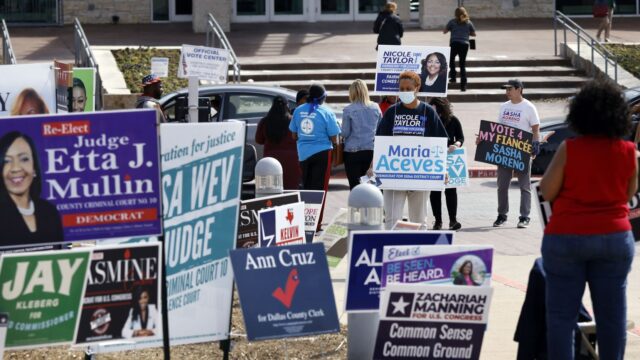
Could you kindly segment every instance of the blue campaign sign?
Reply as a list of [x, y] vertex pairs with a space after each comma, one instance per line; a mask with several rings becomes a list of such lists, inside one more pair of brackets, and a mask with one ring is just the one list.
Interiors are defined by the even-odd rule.
[[305, 336], [339, 331], [339, 326], [334, 295], [323, 245], [319, 243], [310, 244], [233, 250], [230, 255], [243, 313], [247, 335], [249, 341]]
[[365, 311], [378, 311], [379, 305], [384, 246], [397, 245], [451, 245], [453, 240], [453, 232], [441, 231], [353, 231], [351, 235], [348, 257], [349, 261], [347, 281], [346, 304], [346, 311], [350, 312]]
[[299, 192], [301, 201], [305, 203], [304, 209], [305, 229], [305, 233], [306, 243], [312, 243], [314, 238], [325, 196], [325, 191], [319, 190], [296, 190], [291, 192]]

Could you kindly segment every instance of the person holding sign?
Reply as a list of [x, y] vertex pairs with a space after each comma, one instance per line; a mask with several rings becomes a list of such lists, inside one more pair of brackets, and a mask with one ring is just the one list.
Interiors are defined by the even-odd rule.
[[11, 131], [0, 138], [0, 155], [3, 159], [2, 174], [2, 180], [0, 184], [0, 239], [0, 246], [17, 245], [25, 245], [62, 242], [64, 239], [62, 223], [56, 207], [47, 201], [40, 198], [42, 180], [39, 162], [35, 145], [30, 137], [17, 131]]
[[[417, 96], [421, 83], [420, 77], [415, 72], [405, 71], [399, 75], [399, 97], [401, 102], [392, 106], [388, 109], [377, 127], [376, 136], [413, 136], [436, 137], [447, 137], [447, 133], [439, 117], [433, 108], [427, 104], [418, 100]], [[402, 216], [405, 200], [408, 200], [410, 222], [421, 223], [426, 229], [426, 201], [429, 195], [428, 191], [384, 190], [385, 229], [391, 229]], [[371, 167], [368, 172], [370, 176], [374, 174]]]
[[546, 279], [547, 342], [549, 359], [574, 359], [573, 341], [575, 325], [586, 282], [589, 284], [596, 324], [599, 355], [602, 359], [624, 359], [626, 332], [626, 292], [627, 278], [634, 256], [634, 240], [629, 219], [628, 201], [634, 197], [638, 187], [637, 153], [634, 143], [625, 140], [631, 129], [628, 106], [619, 88], [613, 83], [602, 81], [591, 81], [571, 100], [566, 121], [577, 134], [575, 138], [566, 140], [559, 146], [539, 185], [545, 201], [552, 202], [552, 214], [546, 227], [541, 249]]
[[[506, 95], [509, 100], [501, 105], [498, 120], [499, 123], [503, 124], [533, 133], [533, 151], [532, 158], [538, 154], [539, 150], [539, 131], [540, 121], [536, 107], [529, 101], [523, 97], [523, 83], [517, 79], [511, 79], [507, 83], [501, 87], [506, 90]], [[497, 172], [498, 216], [492, 226], [496, 227], [502, 226], [506, 223], [509, 210], [508, 190], [514, 173], [513, 169], [498, 165]], [[531, 183], [530, 179], [531, 171], [530, 163], [524, 172], [515, 171], [515, 174], [518, 179], [521, 194], [520, 203], [520, 216], [517, 228], [526, 228], [530, 225], [531, 197]], [[480, 142], [478, 137], [476, 144]]]
[[[453, 115], [449, 101], [445, 98], [432, 98], [429, 103], [435, 110], [444, 123], [445, 129], [448, 135], [448, 153], [452, 152], [457, 148], [461, 147], [464, 141], [464, 137], [460, 121]], [[449, 230], [457, 230], [461, 229], [461, 225], [457, 220], [457, 193], [456, 188], [449, 188], [445, 189], [445, 195], [449, 220]], [[430, 195], [430, 201], [432, 210], [435, 218], [435, 222], [433, 226], [433, 230], [442, 230], [441, 191], [432, 191]]]

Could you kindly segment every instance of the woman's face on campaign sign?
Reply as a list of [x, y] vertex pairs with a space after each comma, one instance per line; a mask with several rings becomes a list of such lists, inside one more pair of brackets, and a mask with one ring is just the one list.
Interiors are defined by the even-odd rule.
[[39, 105], [35, 100], [31, 99], [26, 99], [23, 103], [19, 111], [19, 115], [25, 115], [38, 114], [42, 113], [39, 110], [40, 106]]
[[77, 87], [73, 87], [72, 96], [72, 108], [73, 112], [84, 112], [86, 100], [86, 95], [84, 90], [80, 87], [76, 86]]
[[146, 309], [149, 301], [149, 295], [147, 291], [143, 291], [140, 295], [139, 302], [138, 300], [141, 309]]
[[17, 138], [8, 149], [3, 162], [3, 168], [2, 173], [4, 184], [10, 195], [17, 196], [22, 196], [28, 193], [34, 177], [35, 173], [33, 154], [29, 145], [25, 139], [21, 138]]
[[471, 263], [467, 263], [463, 266], [462, 273], [465, 275], [470, 275], [472, 271], [472, 267]]
[[427, 72], [431, 75], [436, 75], [440, 72], [441, 66], [441, 64], [438, 58], [434, 53], [427, 58]]

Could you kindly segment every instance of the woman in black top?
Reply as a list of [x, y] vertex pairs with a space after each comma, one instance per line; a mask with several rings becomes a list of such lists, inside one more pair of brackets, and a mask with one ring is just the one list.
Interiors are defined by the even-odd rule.
[[[399, 17], [395, 13], [397, 9], [397, 5], [393, 2], [385, 3], [384, 10], [379, 13], [377, 18], [374, 23], [373, 33], [379, 34], [377, 40], [377, 45], [401, 45], [401, 40], [404, 31], [402, 23]], [[376, 45], [376, 50], [379, 48]]]
[[[460, 121], [453, 115], [449, 101], [445, 98], [432, 98], [429, 103], [433, 106], [443, 123], [448, 135], [448, 151], [451, 152], [457, 148], [461, 147], [464, 141], [464, 137]], [[459, 230], [462, 226], [457, 220], [457, 195], [456, 188], [446, 188], [445, 193], [446, 203], [449, 216], [449, 230]], [[435, 219], [433, 230], [438, 230], [442, 229], [441, 191], [432, 191], [430, 195], [431, 206]]]
[[[390, 107], [379, 122], [376, 132], [376, 136], [417, 136], [446, 138], [447, 134], [440, 118], [431, 106], [418, 100], [417, 93], [421, 83], [419, 75], [411, 71], [405, 71], [399, 75], [399, 89], [398, 96], [401, 102]], [[408, 215], [411, 222], [423, 224], [426, 229], [426, 202], [429, 196], [429, 191], [416, 191], [394, 190], [385, 189], [383, 194], [384, 198], [385, 226], [387, 230], [392, 229], [398, 220], [402, 219], [405, 201], [408, 202]], [[409, 117], [418, 121], [406, 121]], [[371, 168], [368, 173], [372, 175]]]
[[63, 242], [63, 230], [60, 217], [55, 206], [40, 198], [41, 186], [41, 176], [39, 163], [35, 147], [30, 137], [17, 131], [6, 133], [0, 140], [0, 155], [3, 159], [2, 178], [0, 185], [0, 246], [23, 246], [44, 243]]

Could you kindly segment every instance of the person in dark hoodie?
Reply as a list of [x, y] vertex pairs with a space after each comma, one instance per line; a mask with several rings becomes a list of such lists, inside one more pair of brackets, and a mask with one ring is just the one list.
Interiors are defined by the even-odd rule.
[[158, 100], [161, 98], [163, 91], [163, 87], [161, 79], [156, 74], [149, 74], [142, 79], [143, 93], [137, 100], [136, 104], [136, 108], [151, 108], [156, 110], [158, 123], [167, 122], [162, 108]]
[[[377, 43], [379, 45], [401, 45], [401, 40], [404, 31], [402, 23], [399, 17], [395, 13], [397, 9], [397, 4], [393, 2], [390, 2], [385, 4], [383, 11], [381, 11], [375, 21], [373, 31], [378, 34]], [[379, 48], [376, 45], [376, 50]]]

